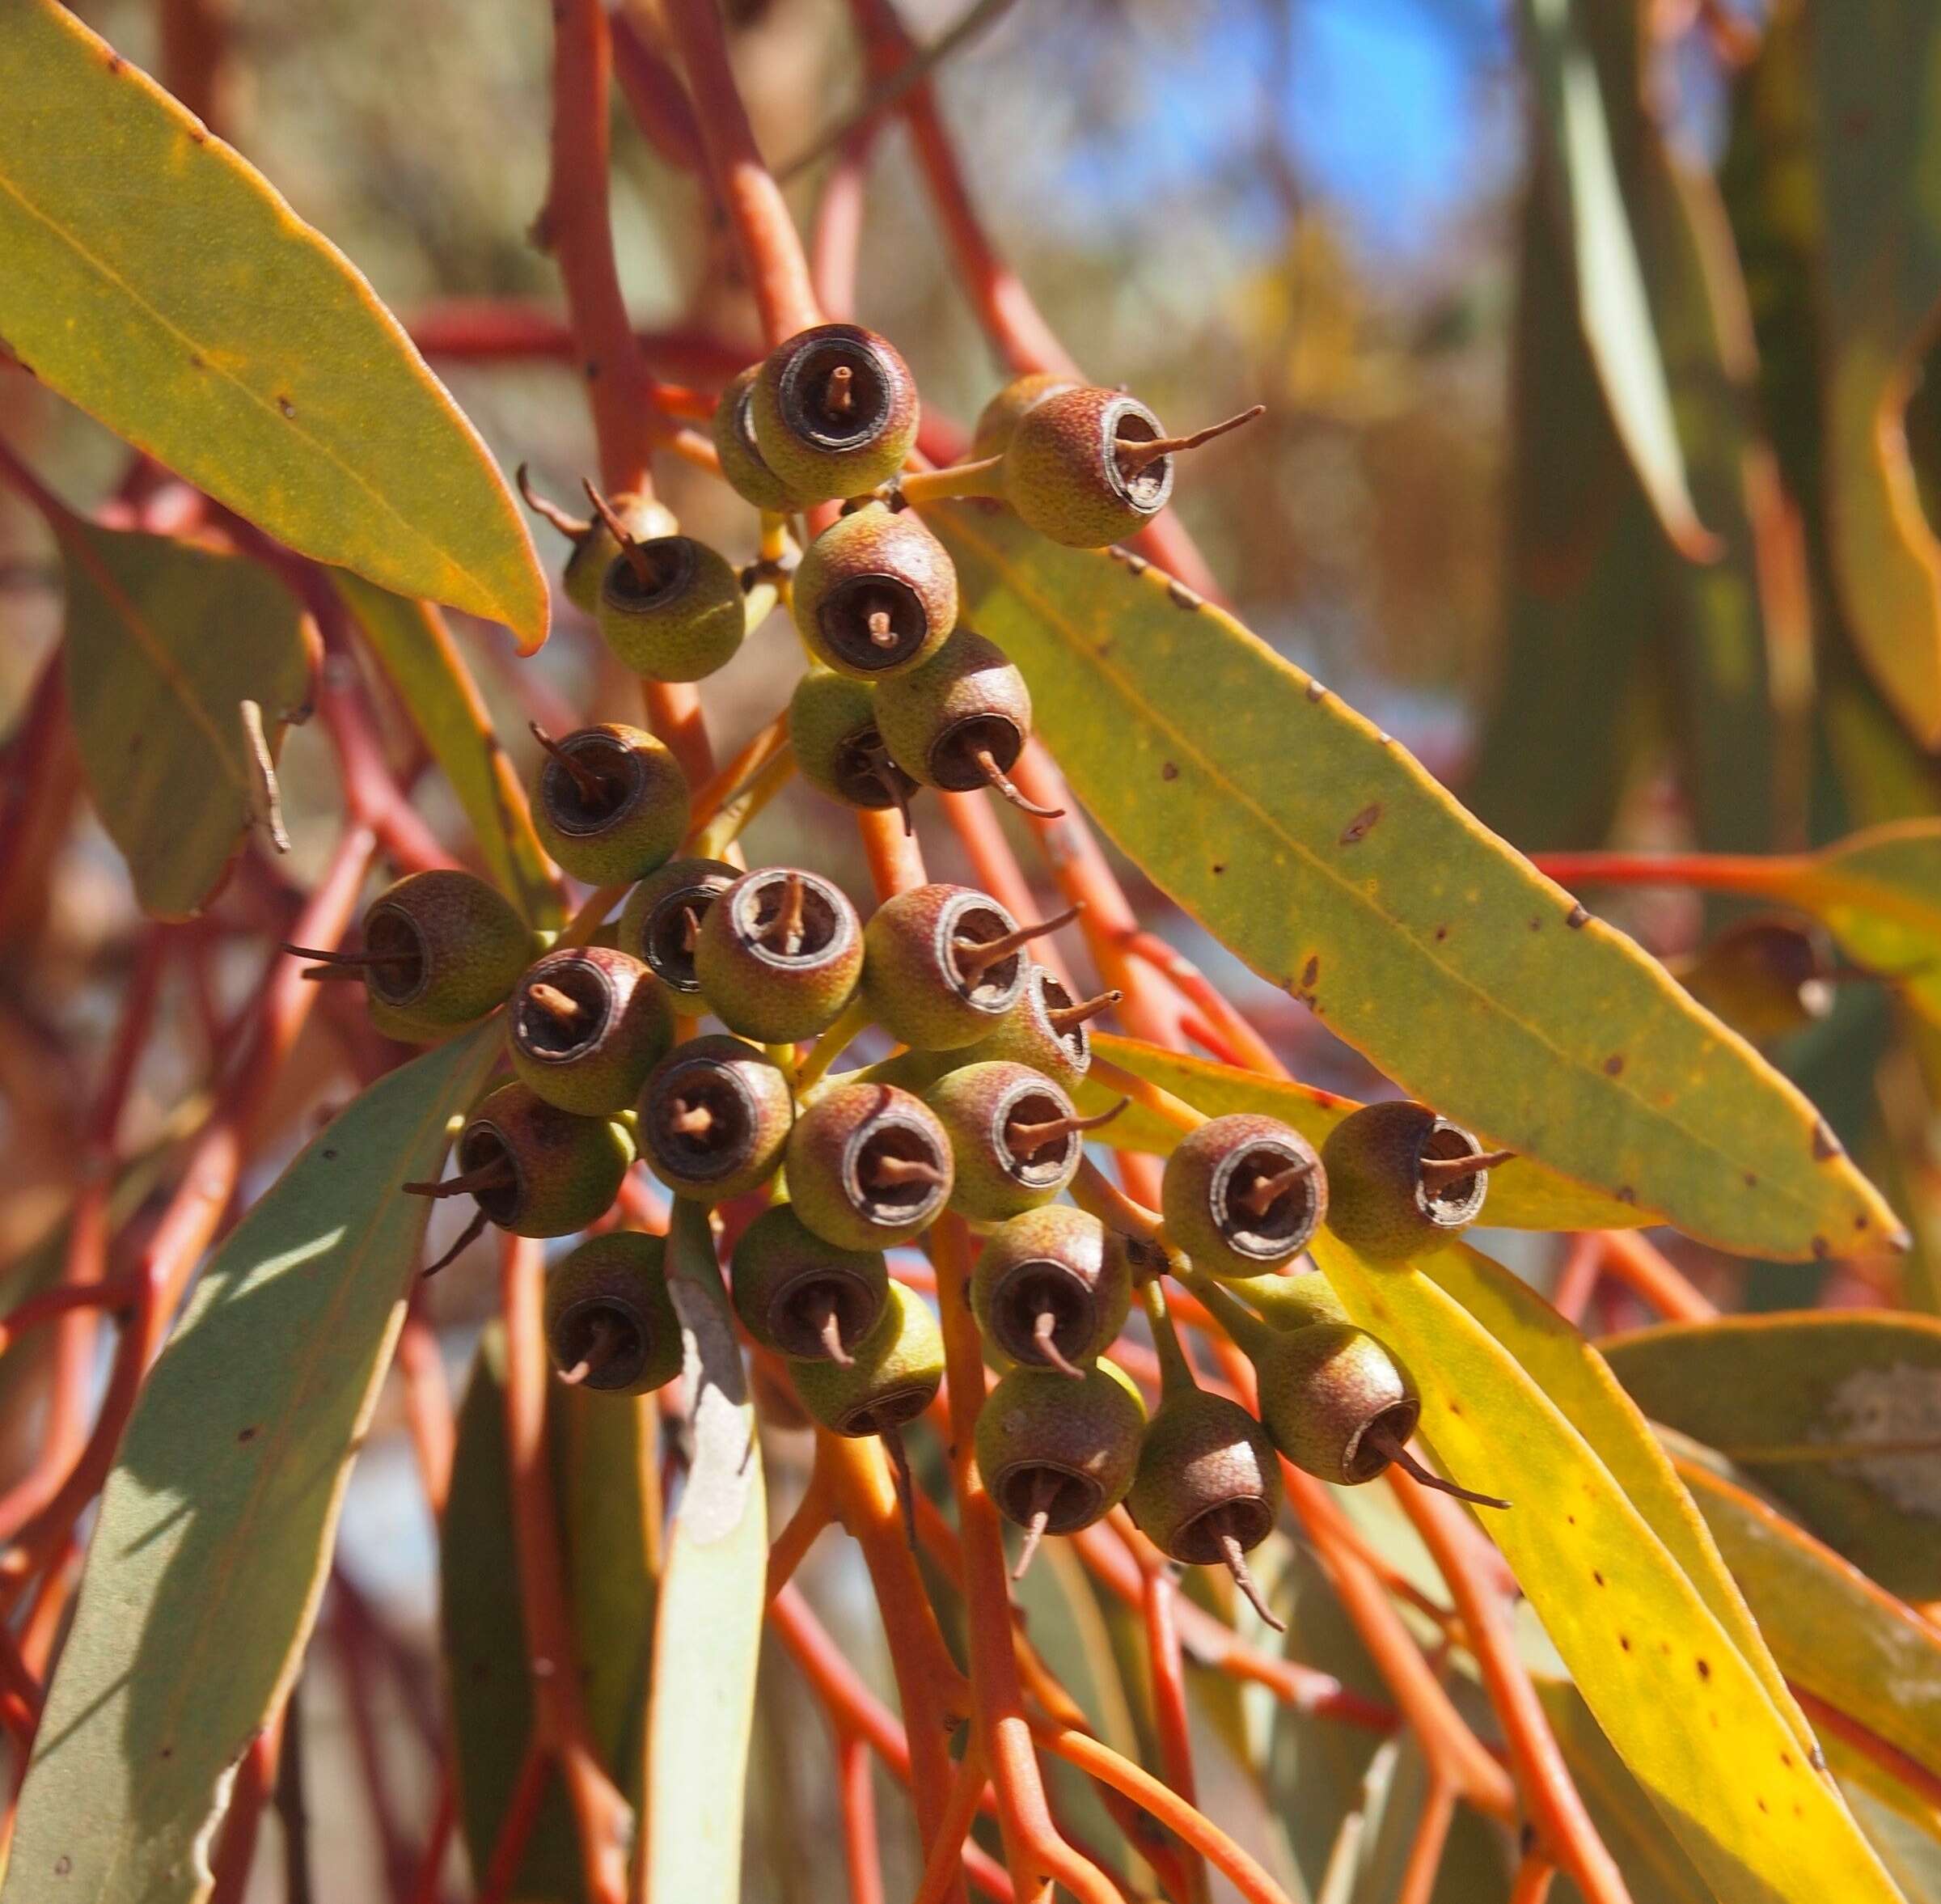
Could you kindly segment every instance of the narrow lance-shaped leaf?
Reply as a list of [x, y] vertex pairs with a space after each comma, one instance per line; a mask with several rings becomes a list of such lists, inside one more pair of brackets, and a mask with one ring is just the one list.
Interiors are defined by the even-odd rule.
[[1785, 1670], [1798, 1684], [1931, 1771], [1941, 1771], [1941, 1634], [1930, 1623], [1756, 1495], [1727, 1479], [1698, 1459], [1681, 1458], [1677, 1466]]
[[1142, 562], [1055, 548], [990, 509], [954, 504], [937, 511], [937, 527], [958, 563], [968, 619], [1008, 652], [1031, 683], [1038, 728], [1088, 808], [1151, 878], [1256, 971], [1301, 1001], [1405, 1087], [1498, 1143], [1730, 1250], [1798, 1259], [1897, 1233], [1892, 1212], [1840, 1150], [1809, 1103], [1742, 1040], [1698, 1008], [1660, 967], [1478, 824], [1398, 746], [1226, 616]]
[[1590, 1447], [1731, 1637], [1799, 1738], [1810, 1745], [1810, 1735], [1754, 1619], [1690, 1496], [1642, 1414], [1596, 1350], [1577, 1329], [1520, 1280], [1475, 1249], [1455, 1242], [1421, 1259], [1417, 1267], [1508, 1350]]
[[683, 1329], [685, 1384], [694, 1452], [670, 1538], [657, 1614], [649, 1710], [645, 1817], [647, 1896], [681, 1898], [683, 1904], [740, 1904], [742, 1812], [764, 1606], [767, 1530], [761, 1459], [745, 1374], [704, 1208], [676, 1201], [666, 1255], [670, 1289]]
[[299, 1665], [328, 1568], [343, 1490], [403, 1316], [403, 1294], [417, 1266], [428, 1204], [400, 1193], [403, 1183], [435, 1174], [452, 1119], [472, 1098], [497, 1056], [501, 1033], [491, 1025], [380, 1079], [319, 1132], [221, 1246], [143, 1390], [104, 1492], [74, 1618], [37, 1733], [1, 1900], [13, 1904], [194, 1904], [209, 1895], [205, 1833], [219, 1809], [229, 1770], [278, 1707]]
[[428, 597], [506, 624], [529, 649], [545, 637], [548, 589], [518, 510], [476, 433], [353, 264], [294, 214], [268, 180], [54, 0], [9, 0], [0, 50], [0, 343], [38, 378], [188, 480], [302, 553], [352, 569], [406, 595]]
[[1488, 1513], [1486, 1525], [1596, 1720], [1693, 1861], [1722, 1898], [1802, 1904], [1892, 1904], [1897, 1894], [1837, 1796], [1711, 1606], [1579, 1432], [1489, 1333], [1417, 1267], [1371, 1266], [1324, 1231], [1313, 1255], [1355, 1320], [1389, 1343], [1422, 1388], [1422, 1433], [1448, 1471], [1461, 1483], [1507, 1495], [1514, 1504]]
[[1582, 0], [1524, 0], [1524, 14], [1535, 83], [1539, 137], [1539, 175], [1550, 186], [1574, 262], [1580, 321], [1614, 421], [1666, 532], [1689, 555], [1702, 557], [1711, 552], [1711, 539], [1698, 519], [1690, 496], [1664, 371], [1616, 162], [1604, 92], [1586, 32]]
[[1816, 1534], [1899, 1595], [1922, 1601], [1941, 1596], [1941, 1321], [1914, 1314], [1816, 1311], [1726, 1318], [1703, 1323], [1660, 1325], [1609, 1339], [1601, 1347], [1612, 1369], [1647, 1416], [1724, 1454], [1799, 1515]]
[[221, 883], [252, 821], [266, 820], [270, 783], [263, 769], [278, 751], [285, 722], [303, 716], [310, 687], [310, 665], [298, 604], [267, 569], [248, 560], [157, 535], [105, 530], [74, 518], [56, 521], [66, 578], [65, 657], [71, 717], [91, 793], [103, 823], [126, 859], [140, 903], [150, 913], [175, 919], [194, 914]]
[[1846, 0], [1846, 4], [1804, 8], [1811, 56], [1804, 64], [1824, 221], [1818, 288], [1825, 328], [1821, 411], [1825, 425], [1826, 498], [1833, 569], [1854, 642], [1897, 713], [1926, 747], [1941, 746], [1941, 546], [1924, 514], [1903, 421], [1941, 298], [1941, 210], [1933, 193], [1935, 115], [1941, 108], [1941, 14], [1905, 0]]

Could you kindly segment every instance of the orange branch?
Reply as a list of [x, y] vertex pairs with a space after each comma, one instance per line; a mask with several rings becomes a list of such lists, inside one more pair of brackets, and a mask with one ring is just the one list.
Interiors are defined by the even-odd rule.
[[1603, 1249], [1602, 1264], [1605, 1270], [1672, 1321], [1706, 1321], [1715, 1318], [1719, 1312], [1656, 1246], [1635, 1231], [1611, 1230], [1600, 1233]]

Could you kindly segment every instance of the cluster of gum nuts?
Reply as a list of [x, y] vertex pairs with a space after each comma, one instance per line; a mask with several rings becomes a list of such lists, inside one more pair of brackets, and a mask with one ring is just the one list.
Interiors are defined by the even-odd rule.
[[[1029, 947], [1070, 916], [1025, 925], [983, 891], [932, 883], [884, 900], [865, 925], [842, 891], [813, 871], [686, 857], [690, 790], [670, 751], [645, 730], [607, 724], [542, 740], [534, 823], [561, 869], [594, 886], [632, 886], [617, 921], [585, 944], [543, 944], [489, 885], [459, 870], [408, 875], [369, 908], [357, 950], [315, 953], [311, 976], [361, 979], [378, 1029], [406, 1041], [436, 1041], [501, 1009], [511, 1079], [488, 1091], [455, 1139], [455, 1174], [409, 1192], [475, 1200], [475, 1218], [438, 1269], [490, 1223], [522, 1237], [563, 1238], [603, 1223], [637, 1157], [679, 1199], [763, 1204], [731, 1250], [730, 1295], [747, 1336], [783, 1359], [802, 1410], [835, 1434], [883, 1437], [910, 1500], [899, 1433], [937, 1398], [945, 1362], [937, 1322], [886, 1261], [951, 1210], [983, 1236], [970, 1297], [997, 1377], [979, 1419], [975, 1454], [994, 1500], [1026, 1534], [1020, 1572], [1043, 1534], [1078, 1531], [1119, 1504], [1175, 1560], [1224, 1565], [1253, 1596], [1245, 1557], [1275, 1524], [1282, 1456], [1330, 1483], [1362, 1483], [1397, 1462], [1432, 1484], [1489, 1503], [1422, 1470], [1407, 1449], [1420, 1405], [1411, 1379], [1382, 1343], [1352, 1325], [1318, 1273], [1294, 1267], [1322, 1221], [1367, 1255], [1399, 1259], [1437, 1246], [1480, 1213], [1496, 1153], [1420, 1104], [1371, 1105], [1338, 1124], [1320, 1154], [1291, 1126], [1253, 1114], [1212, 1118], [1181, 1140], [1165, 1162], [1160, 1212], [1140, 1212], [1085, 1159], [1085, 1136], [1124, 1107], [1084, 1117], [1071, 1095], [1092, 1063], [1089, 1021], [1116, 997], [1075, 1000]], [[906, 504], [912, 493], [1001, 496], [1022, 519], [1067, 544], [1099, 547], [1138, 528], [1166, 501], [1180, 440], [1123, 393], [1027, 377], [992, 400], [966, 464], [902, 476], [916, 429], [915, 387], [886, 341], [851, 326], [823, 326], [789, 341], [729, 387], [714, 430], [725, 476], [770, 522], [816, 501], [849, 502], [792, 569], [792, 610], [815, 662], [792, 699], [789, 738], [805, 778], [853, 806], [902, 809], [918, 785], [1017, 793], [1007, 776], [1030, 730], [1025, 683], [992, 645], [961, 626], [949, 557]], [[734, 654], [764, 563], [738, 572], [649, 505], [598, 496], [591, 523], [528, 499], [574, 539], [565, 582], [624, 662], [659, 681], [699, 679]], [[560, 1377], [594, 1390], [639, 1395], [678, 1376], [683, 1355], [658, 1236], [613, 1229], [579, 1244], [548, 1276], [545, 1334]], [[1198, 1386], [1167, 1316], [1161, 1279], [1180, 1280], [1254, 1365], [1260, 1415]], [[1156, 1412], [1107, 1354], [1140, 1300], [1164, 1372]], [[835, 1076], [827, 1065], [869, 1025], [902, 1047], [882, 1062]]]

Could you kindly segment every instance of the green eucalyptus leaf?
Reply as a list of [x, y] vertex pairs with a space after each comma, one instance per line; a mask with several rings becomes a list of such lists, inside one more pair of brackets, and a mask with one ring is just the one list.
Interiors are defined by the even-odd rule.
[[499, 1029], [485, 1026], [378, 1080], [319, 1132], [218, 1249], [142, 1391], [104, 1493], [74, 1617], [34, 1744], [3, 1889], [4, 1904], [192, 1904], [207, 1896], [206, 1834], [221, 1805], [227, 1773], [277, 1711], [297, 1673], [326, 1574], [345, 1483], [384, 1375], [420, 1255], [429, 1205], [400, 1187], [437, 1173], [453, 1119], [469, 1103], [499, 1054]]
[[1114, 840], [1158, 885], [1256, 971], [1302, 1001], [1408, 1090], [1497, 1143], [1728, 1249], [1795, 1259], [1829, 1251], [1869, 1224], [1876, 1237], [1899, 1230], [1888, 1208], [1834, 1144], [1810, 1104], [1741, 1040], [1698, 1008], [1660, 967], [1480, 827], [1402, 749], [1222, 612], [1144, 563], [1050, 545], [1002, 512], [958, 503], [938, 509], [935, 523], [957, 562], [967, 618], [1008, 653], [1032, 685], [1037, 725], [1080, 798]]
[[546, 635], [548, 593], [522, 518], [479, 437], [356, 269], [232, 149], [53, 0], [9, 0], [0, 54], [0, 342], [37, 378], [195, 484], [303, 554], [352, 569], [406, 595], [428, 597], [506, 624], [529, 649]]

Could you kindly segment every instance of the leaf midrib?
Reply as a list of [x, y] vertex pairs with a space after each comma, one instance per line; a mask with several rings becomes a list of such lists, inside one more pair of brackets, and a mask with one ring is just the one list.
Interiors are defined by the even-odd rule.
[[[1431, 967], [1481, 1004], [1486, 1013], [1502, 1018], [1581, 1078], [1625, 1096], [1647, 1119], [1694, 1145], [1699, 1150], [1737, 1170], [1740, 1161], [1693, 1128], [1652, 1107], [1622, 1076], [1614, 1079], [1558, 1048], [1536, 1026], [1503, 1009], [1494, 996], [1463, 974], [1443, 965], [1419, 936], [1315, 853], [1215, 764], [1192, 735], [1173, 723], [1157, 704], [1127, 689], [1128, 676], [1114, 666], [1106, 649], [1088, 646], [1061, 610], [1031, 585], [1025, 572], [1004, 561], [1002, 552], [966, 531], [961, 516], [955, 519], [958, 531], [979, 545], [1003, 581], [1113, 682], [1123, 699], [1139, 708], [1191, 756], [1207, 779], [1255, 815], [1303, 861], [1360, 909], [1393, 931]], [[1240, 624], [1206, 603], [1199, 611], [1217, 616], [1229, 632], [1256, 649], [1267, 662], [1301, 679], [1296, 671]], [[1782, 1187], [1780, 1194], [1793, 1208], [1810, 1216], [1816, 1207], [1809, 1199]], [[1594, 1188], [1601, 1187], [1588, 1178], [1573, 1178]], [[1558, 887], [1557, 897], [1570, 898]]]

